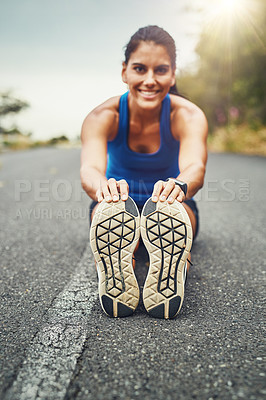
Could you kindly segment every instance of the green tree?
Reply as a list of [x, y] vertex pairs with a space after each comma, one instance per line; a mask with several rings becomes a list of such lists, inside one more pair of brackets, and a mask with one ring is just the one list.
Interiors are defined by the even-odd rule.
[[29, 104], [26, 102], [17, 98], [13, 97], [10, 92], [3, 92], [5, 93], [0, 93], [0, 134], [10, 134], [21, 133], [19, 129], [20, 128], [15, 127], [8, 129], [3, 126], [3, 119], [11, 114], [16, 114], [29, 107]]
[[203, 108], [208, 118], [211, 129], [218, 125], [225, 125], [232, 122], [239, 123], [247, 121], [254, 126], [261, 124], [266, 124], [266, 32], [266, 2], [262, 0], [254, 0], [246, 7], [252, 7], [230, 14], [221, 15], [207, 24], [202, 30], [196, 49], [199, 60], [197, 72], [184, 74], [180, 78], [178, 84], [182, 92], [189, 95], [189, 97]]

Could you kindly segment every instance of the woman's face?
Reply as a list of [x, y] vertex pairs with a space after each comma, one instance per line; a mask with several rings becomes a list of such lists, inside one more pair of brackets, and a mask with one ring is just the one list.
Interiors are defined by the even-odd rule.
[[155, 44], [154, 42], [146, 42], [142, 41], [137, 48], [131, 55], [127, 65], [123, 62], [122, 77], [123, 81], [128, 84], [131, 96], [141, 108], [150, 109], [158, 108], [171, 87], [175, 82], [175, 71], [171, 66], [170, 58], [166, 49], [164, 46]]

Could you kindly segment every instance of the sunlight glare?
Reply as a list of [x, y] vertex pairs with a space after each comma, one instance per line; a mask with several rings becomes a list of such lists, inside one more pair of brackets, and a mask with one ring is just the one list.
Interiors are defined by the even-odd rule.
[[223, 11], [231, 13], [233, 12], [241, 6], [241, 0], [222, 0], [220, 1], [221, 5], [220, 6], [222, 11]]
[[204, 0], [205, 8], [205, 12], [206, 22], [215, 24], [217, 21], [226, 20], [233, 22], [240, 17], [246, 17], [251, 7], [252, 0], [211, 0], [213, 1], [208, 0]]

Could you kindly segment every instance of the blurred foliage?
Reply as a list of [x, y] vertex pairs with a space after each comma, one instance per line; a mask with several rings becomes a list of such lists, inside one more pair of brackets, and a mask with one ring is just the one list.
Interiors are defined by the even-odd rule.
[[16, 114], [29, 107], [29, 104], [26, 102], [16, 98], [12, 96], [10, 92], [3, 92], [5, 93], [0, 93], [0, 134], [10, 135], [21, 134], [21, 133], [18, 127], [13, 127], [9, 129], [5, 128], [3, 125], [3, 119], [11, 114]]
[[23, 150], [33, 148], [52, 146], [65, 147], [69, 147], [74, 146], [64, 134], [58, 137], [54, 137], [48, 140], [42, 141], [41, 140], [35, 141], [31, 139], [30, 135], [24, 135], [19, 133], [13, 136], [4, 135], [5, 139], [2, 141], [0, 141], [0, 152], [6, 150]]
[[53, 138], [48, 141], [47, 144], [52, 145], [64, 142], [69, 142], [69, 140], [65, 135], [61, 135], [63, 136], [55, 137]]
[[243, 125], [230, 125], [225, 128], [221, 127], [216, 128], [215, 134], [209, 135], [208, 140], [208, 150], [215, 152], [229, 152], [266, 156], [266, 126], [257, 129], [256, 131], [252, 130], [245, 124]]
[[199, 57], [196, 71], [183, 73], [179, 77], [177, 82], [181, 93], [200, 106], [206, 114], [211, 132], [219, 126], [238, 125], [248, 123], [251, 129], [257, 130], [266, 125], [266, 4], [266, 0], [254, 0], [250, 3], [250, 7], [232, 15], [221, 15], [208, 23], [203, 28], [195, 51]]

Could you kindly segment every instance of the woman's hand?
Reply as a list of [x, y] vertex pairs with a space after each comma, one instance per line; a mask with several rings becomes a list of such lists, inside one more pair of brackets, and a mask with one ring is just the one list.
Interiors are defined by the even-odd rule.
[[108, 202], [117, 202], [119, 199], [119, 193], [120, 195], [122, 200], [125, 201], [128, 199], [128, 195], [129, 189], [128, 183], [123, 179], [117, 181], [113, 178], [110, 178], [109, 180], [104, 183], [102, 183], [101, 187], [98, 189], [96, 193], [98, 202], [105, 200]]
[[167, 202], [171, 204], [172, 203], [176, 200], [180, 202], [184, 201], [186, 197], [184, 193], [181, 188], [177, 185], [173, 182], [175, 181], [170, 179], [168, 182], [160, 180], [155, 183], [152, 195], [152, 201], [157, 202], [158, 200], [163, 201], [167, 200]]

